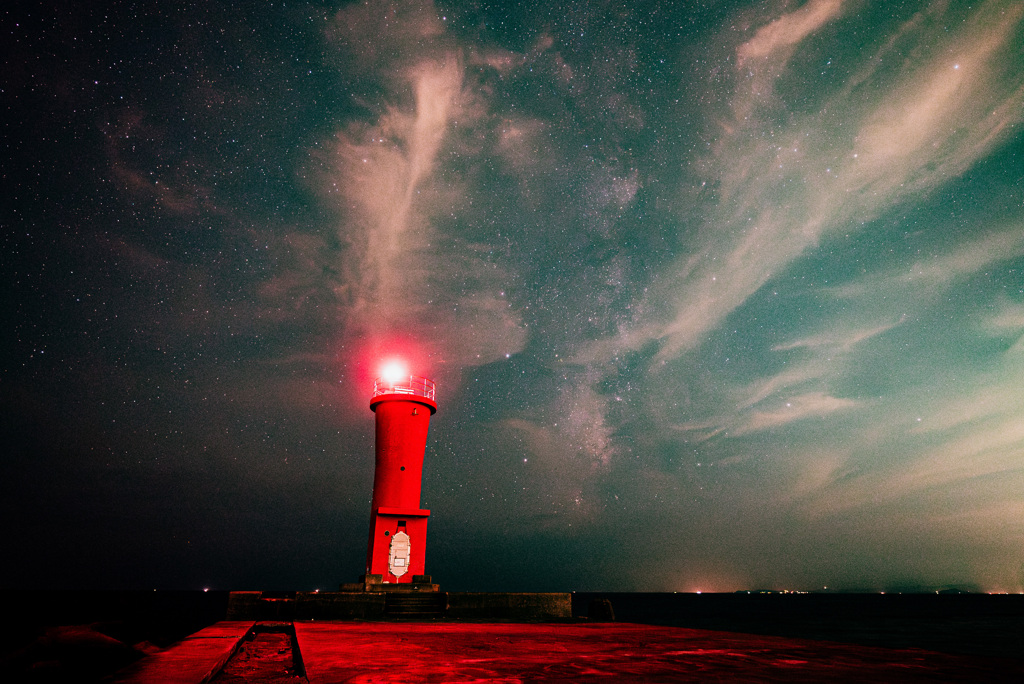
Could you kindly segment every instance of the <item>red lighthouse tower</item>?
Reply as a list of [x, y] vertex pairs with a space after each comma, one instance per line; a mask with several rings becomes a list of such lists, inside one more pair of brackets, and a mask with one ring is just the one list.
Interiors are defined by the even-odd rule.
[[385, 372], [385, 376], [375, 380], [370, 406], [375, 413], [375, 468], [367, 562], [367, 580], [373, 575], [380, 576], [383, 583], [413, 583], [424, 574], [427, 519], [431, 511], [420, 509], [423, 462], [430, 419], [437, 410], [434, 381], [416, 376]]

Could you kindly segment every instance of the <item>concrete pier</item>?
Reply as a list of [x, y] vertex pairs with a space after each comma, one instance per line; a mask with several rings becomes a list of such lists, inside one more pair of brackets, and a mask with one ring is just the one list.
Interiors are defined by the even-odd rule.
[[229, 660], [253, 625], [253, 621], [222, 621], [195, 633], [168, 649], [144, 658], [118, 673], [111, 681], [115, 684], [139, 684], [157, 682], [164, 684], [197, 684], [210, 681]]
[[[294, 621], [294, 633], [306, 679], [311, 684], [329, 684], [348, 681], [444, 682], [449, 681], [503, 682], [516, 681], [555, 682], [590, 682], [600, 677], [610, 681], [734, 681], [927, 682], [1023, 681], [1024, 665], [1020, 660], [960, 656], [915, 649], [893, 649], [820, 641], [624, 623], [533, 623]], [[187, 684], [208, 682], [241, 641], [250, 625], [233, 622], [214, 625], [160, 654], [145, 659], [113, 679], [120, 684], [160, 681]]]

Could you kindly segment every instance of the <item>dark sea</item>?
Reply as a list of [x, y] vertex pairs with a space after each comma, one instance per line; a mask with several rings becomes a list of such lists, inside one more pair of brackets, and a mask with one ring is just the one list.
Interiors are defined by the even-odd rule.
[[595, 599], [609, 599], [616, 621], [664, 625], [711, 630], [823, 640], [893, 648], [917, 648], [955, 654], [1024, 659], [1024, 595], [907, 593], [901, 594], [795, 594], [745, 592], [741, 593], [573, 593], [573, 617], [587, 617]]

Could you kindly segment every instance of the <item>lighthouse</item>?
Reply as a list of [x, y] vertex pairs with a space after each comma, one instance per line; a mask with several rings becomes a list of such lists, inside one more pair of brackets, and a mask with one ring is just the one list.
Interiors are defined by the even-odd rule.
[[375, 415], [375, 466], [366, 572], [367, 579], [377, 575], [384, 584], [412, 584], [424, 576], [427, 521], [430, 511], [420, 508], [423, 463], [430, 418], [437, 410], [434, 381], [407, 373], [393, 366], [386, 369], [382, 377], [375, 380], [370, 406]]

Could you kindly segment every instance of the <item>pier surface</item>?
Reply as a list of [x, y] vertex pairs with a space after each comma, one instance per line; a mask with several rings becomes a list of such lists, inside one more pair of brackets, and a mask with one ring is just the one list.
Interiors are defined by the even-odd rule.
[[125, 684], [137, 682], [159, 682], [163, 684], [197, 684], [210, 681], [227, 663], [253, 625], [253, 622], [235, 621], [221, 621], [190, 636], [165, 650], [142, 659], [119, 673], [113, 679], [114, 684]]
[[[673, 682], [718, 680], [771, 682], [818, 681], [931, 682], [1024, 681], [1024, 664], [1021, 660], [963, 656], [916, 649], [893, 649], [823, 641], [624, 623], [532, 623], [294, 621], [294, 634], [302, 669], [310, 684], [349, 682], [429, 682], [594, 681], [595, 677], [613, 681]], [[136, 664], [133, 676], [122, 676], [115, 681], [209, 682], [211, 667], [223, 667], [224, 652], [233, 650], [247, 629], [239, 623], [218, 623], [165, 652]]]

